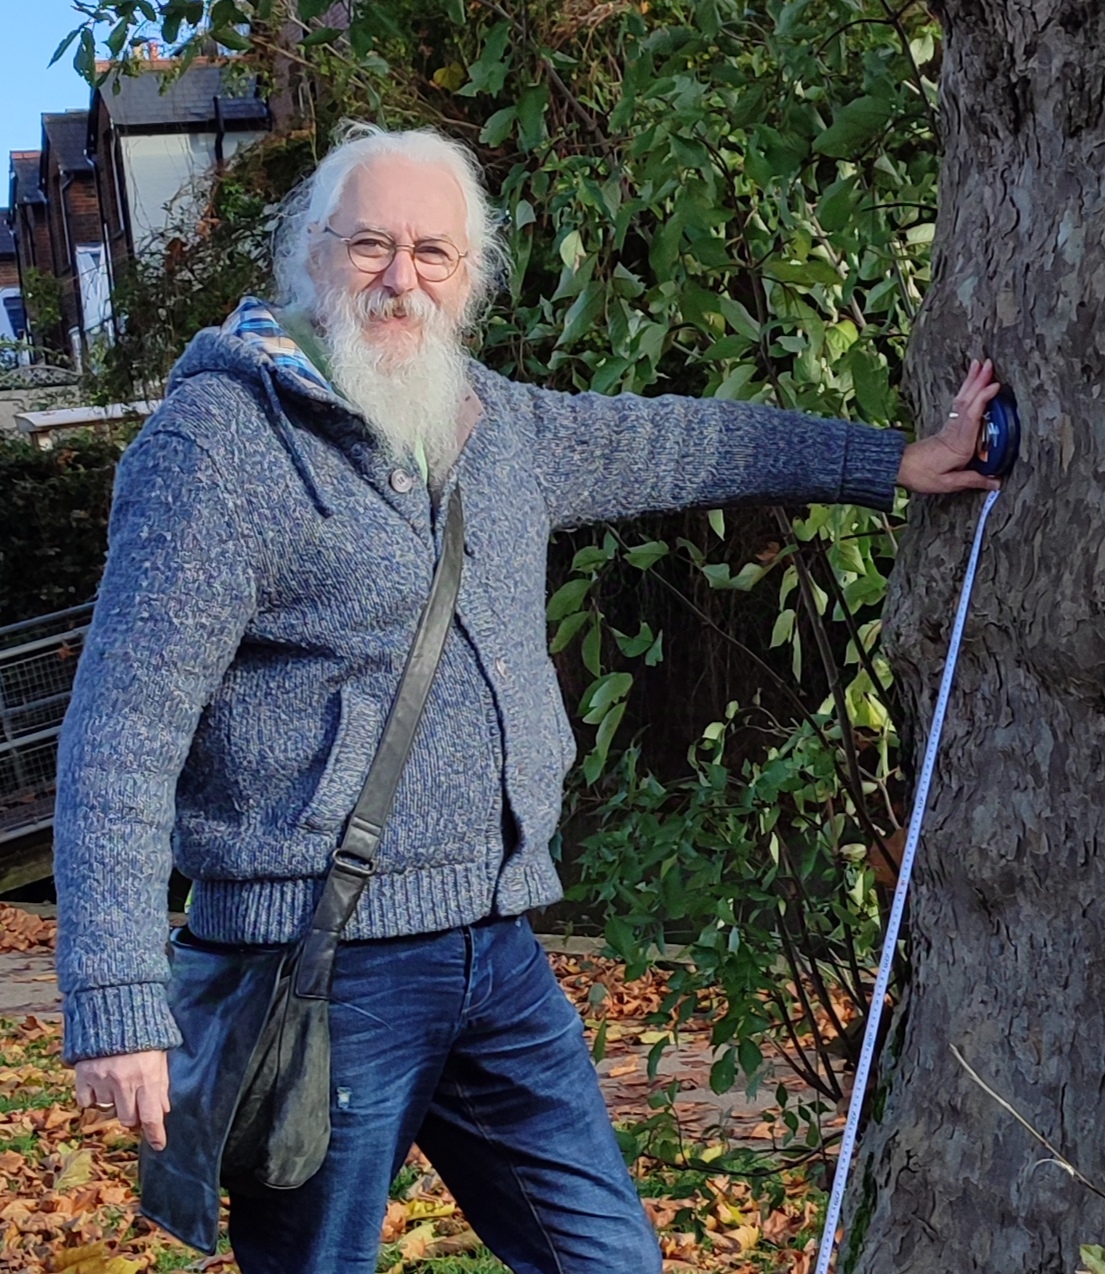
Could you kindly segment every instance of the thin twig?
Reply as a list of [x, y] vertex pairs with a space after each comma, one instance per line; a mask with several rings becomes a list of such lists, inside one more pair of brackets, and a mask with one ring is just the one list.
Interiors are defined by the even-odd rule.
[[1088, 1179], [1072, 1164], [1005, 1099], [986, 1083], [966, 1061], [955, 1045], [950, 1044], [951, 1051], [973, 1081], [1009, 1113], [1042, 1145], [1047, 1149], [1059, 1165], [1094, 1194], [1105, 1200], [1105, 1192]]

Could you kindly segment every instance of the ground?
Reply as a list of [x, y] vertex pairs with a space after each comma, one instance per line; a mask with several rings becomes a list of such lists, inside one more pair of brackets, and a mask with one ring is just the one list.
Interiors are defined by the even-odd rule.
[[[795, 1171], [778, 1171], [779, 1160], [770, 1153], [786, 1130], [774, 1100], [776, 1083], [768, 1083], [753, 1100], [737, 1090], [719, 1097], [708, 1089], [710, 1052], [707, 1031], [693, 1022], [664, 1053], [655, 1078], [648, 1075], [647, 1057], [663, 1032], [654, 1019], [666, 977], [660, 970], [627, 984], [619, 967], [578, 943], [563, 943], [550, 956], [562, 985], [594, 1033], [605, 1020], [605, 1053], [598, 1065], [613, 1120], [639, 1154], [633, 1167], [646, 1208], [660, 1232], [666, 1271], [697, 1270], [749, 1274], [810, 1274], [825, 1198], [810, 1181], [825, 1173], [820, 1156]], [[0, 904], [0, 1274], [136, 1274], [140, 1271], [235, 1273], [230, 1250], [206, 1259], [172, 1241], [140, 1216], [135, 1191], [136, 1139], [117, 1122], [75, 1107], [71, 1071], [60, 1063], [60, 1030], [52, 966], [53, 920]], [[388, 1274], [501, 1274], [504, 1268], [482, 1247], [427, 1161], [416, 1150], [395, 1184], [383, 1227], [379, 1270]], [[810, 1100], [779, 1058], [777, 1079], [799, 1100]]]

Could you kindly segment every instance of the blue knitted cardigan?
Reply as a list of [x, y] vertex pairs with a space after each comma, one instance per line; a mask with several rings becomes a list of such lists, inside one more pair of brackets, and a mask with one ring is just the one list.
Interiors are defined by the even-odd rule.
[[[362, 785], [442, 546], [435, 504], [413, 465], [396, 466], [347, 403], [244, 337], [210, 329], [197, 335], [173, 373], [168, 397], [123, 456], [117, 472], [107, 564], [59, 746], [54, 868], [59, 900], [58, 961], [68, 1061], [175, 1045], [180, 1040], [166, 1000], [166, 885], [172, 863], [195, 882], [190, 925], [211, 940], [250, 943], [293, 941], [307, 927], [327, 864]], [[445, 488], [459, 480], [466, 498], [466, 558], [457, 616], [370, 883], [346, 934], [355, 939], [427, 932], [549, 904], [561, 893], [548, 851], [575, 745], [545, 641], [546, 550], [550, 530], [653, 511], [748, 502], [845, 501], [889, 508], [904, 441], [900, 434], [741, 402], [560, 393], [512, 382], [473, 362], [470, 380], [485, 410]]]

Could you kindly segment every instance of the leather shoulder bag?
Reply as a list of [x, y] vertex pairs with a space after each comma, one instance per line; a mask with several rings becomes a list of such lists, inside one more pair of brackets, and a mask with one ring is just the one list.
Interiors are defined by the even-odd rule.
[[339, 939], [373, 872], [375, 856], [454, 617], [463, 561], [464, 523], [459, 488], [454, 488], [446, 515], [443, 549], [413, 644], [362, 791], [332, 861], [307, 935], [294, 945], [221, 945], [200, 939], [185, 927], [171, 937], [169, 1003], [184, 1042], [169, 1053], [171, 1111], [166, 1118], [167, 1148], [157, 1153], [143, 1142], [140, 1163], [142, 1213], [182, 1241], [209, 1254], [216, 1251], [221, 1186], [247, 1193], [258, 1188], [296, 1189], [321, 1168], [330, 1140], [330, 1075], [329, 996]]

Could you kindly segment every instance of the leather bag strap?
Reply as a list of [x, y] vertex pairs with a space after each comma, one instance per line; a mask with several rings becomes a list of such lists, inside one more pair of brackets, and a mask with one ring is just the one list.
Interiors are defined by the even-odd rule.
[[300, 955], [296, 979], [296, 994], [306, 998], [328, 998], [336, 945], [375, 868], [375, 856], [453, 623], [464, 558], [464, 520], [460, 489], [455, 486], [448, 505], [442, 551], [423, 613], [374, 757], [356, 805], [348, 821], [342, 841], [334, 852], [322, 893]]

